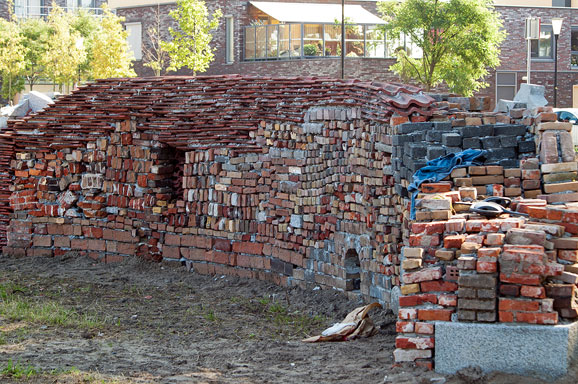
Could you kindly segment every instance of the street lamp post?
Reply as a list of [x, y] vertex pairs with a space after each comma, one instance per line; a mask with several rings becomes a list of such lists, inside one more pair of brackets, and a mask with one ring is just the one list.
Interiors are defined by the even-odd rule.
[[555, 39], [555, 60], [554, 83], [554, 107], [557, 108], [557, 93], [558, 89], [557, 84], [557, 71], [558, 53], [557, 55], [558, 40], [561, 30], [563, 19], [561, 18], [552, 18], [552, 28]]
[[341, 33], [341, 79], [345, 79], [345, 24], [345, 0], [342, 0], [341, 4], [342, 6], [342, 14]]

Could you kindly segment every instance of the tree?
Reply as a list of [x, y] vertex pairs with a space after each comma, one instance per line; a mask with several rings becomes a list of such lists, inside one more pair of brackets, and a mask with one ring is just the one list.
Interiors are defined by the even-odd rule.
[[71, 29], [79, 33], [82, 44], [86, 52], [86, 57], [79, 67], [79, 81], [90, 79], [91, 67], [93, 60], [93, 49], [94, 43], [99, 37], [100, 19], [93, 14], [80, 9], [74, 16], [71, 21]]
[[169, 32], [173, 40], [167, 43], [163, 42], [161, 45], [169, 54], [171, 61], [168, 70], [177, 70], [183, 67], [187, 67], [192, 70], [194, 75], [198, 72], [205, 72], [214, 58], [213, 49], [209, 46], [212, 39], [211, 31], [216, 29], [222, 16], [221, 10], [217, 9], [212, 15], [211, 20], [208, 19], [208, 11], [204, 0], [177, 0], [177, 9], [170, 12], [170, 16], [174, 18], [178, 23], [180, 29], [169, 28]]
[[103, 4], [103, 16], [99, 30], [97, 35], [93, 41], [92, 51], [91, 74], [93, 78], [130, 77], [135, 77], [136, 74], [132, 68], [132, 59], [129, 54], [129, 49], [127, 39], [128, 34], [123, 28], [122, 23], [124, 19], [113, 14], [107, 6]]
[[404, 35], [410, 38], [412, 42], [423, 50], [423, 58], [412, 58], [403, 48], [396, 51], [397, 63], [390, 68], [401, 76], [413, 79], [425, 87], [427, 92], [444, 81], [452, 92], [469, 96], [479, 89], [487, 87], [484, 78], [488, 73], [488, 68], [496, 68], [499, 64], [499, 47], [505, 36], [499, 14], [495, 12], [491, 0], [408, 0], [401, 2], [378, 2], [378, 9], [388, 23], [385, 28], [389, 39], [398, 39]]
[[80, 33], [72, 29], [73, 15], [65, 12], [58, 6], [53, 3], [53, 7], [48, 19], [48, 24], [51, 30], [51, 34], [47, 50], [42, 60], [45, 70], [46, 75], [56, 84], [60, 85], [61, 92], [63, 85], [74, 83], [78, 76], [79, 68], [86, 59], [86, 51]]
[[51, 30], [47, 23], [42, 19], [37, 19], [31, 18], [25, 20], [20, 23], [21, 34], [23, 38], [22, 44], [26, 48], [25, 59], [25, 64], [24, 75], [31, 91], [39, 79], [43, 74], [44, 68], [42, 62], [44, 56], [48, 50], [50, 34]]
[[0, 74], [3, 80], [2, 89], [2, 96], [10, 100], [23, 88], [22, 79], [22, 75], [25, 68], [25, 56], [27, 51], [25, 46], [23, 45], [23, 41], [18, 24], [14, 21], [8, 21], [0, 18]]
[[157, 9], [155, 10], [153, 24], [147, 29], [146, 34], [149, 44], [143, 44], [143, 65], [152, 69], [156, 76], [160, 76], [167, 68], [169, 59], [167, 50], [163, 49], [161, 31], [162, 33], [162, 20], [160, 10], [160, 5], [157, 5]]

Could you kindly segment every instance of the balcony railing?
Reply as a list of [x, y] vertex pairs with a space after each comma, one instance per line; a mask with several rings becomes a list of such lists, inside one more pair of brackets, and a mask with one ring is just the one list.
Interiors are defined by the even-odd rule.
[[[328, 24], [290, 23], [286, 24], [259, 25], [244, 27], [244, 60], [248, 61], [265, 60], [284, 60], [323, 57], [341, 57], [341, 24]], [[345, 44], [347, 57], [386, 58], [392, 57], [395, 50], [400, 48], [405, 49], [412, 57], [421, 57], [421, 51], [405, 37], [399, 40], [387, 40], [382, 26], [374, 25], [351, 24], [345, 26]]]
[[[16, 4], [14, 7], [14, 13], [16, 17], [21, 18], [47, 18], [53, 8], [50, 6], [24, 6]], [[66, 12], [75, 12], [82, 11], [87, 12], [96, 16], [102, 15], [103, 11], [101, 8], [77, 7], [60, 7]]]

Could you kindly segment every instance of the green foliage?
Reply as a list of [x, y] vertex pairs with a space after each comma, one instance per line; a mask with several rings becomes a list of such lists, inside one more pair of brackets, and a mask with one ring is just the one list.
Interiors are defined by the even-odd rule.
[[407, 0], [403, 2], [378, 2], [378, 10], [388, 22], [386, 29], [388, 33], [388, 39], [399, 39], [402, 33], [423, 50], [423, 58], [414, 58], [401, 48], [396, 51], [397, 61], [391, 68], [405, 80], [413, 79], [429, 90], [444, 81], [452, 92], [468, 96], [489, 85], [483, 81], [488, 72], [488, 68], [496, 68], [499, 64], [499, 47], [505, 36], [499, 14], [495, 12], [491, 0]]
[[96, 17], [91, 13], [81, 10], [79, 10], [72, 19], [70, 26], [72, 30], [78, 32], [78, 33], [82, 39], [82, 44], [86, 51], [86, 59], [79, 66], [80, 73], [79, 73], [81, 80], [86, 80], [90, 79], [92, 65], [94, 61], [93, 50], [94, 43], [99, 37], [100, 19]]
[[51, 30], [51, 34], [46, 52], [42, 59], [46, 75], [56, 84], [60, 84], [61, 88], [65, 84], [71, 84], [77, 79], [79, 68], [86, 59], [86, 49], [84, 46], [81, 34], [72, 28], [73, 20], [73, 14], [65, 12], [59, 7], [53, 4], [53, 8], [48, 18], [48, 25]]
[[319, 47], [315, 44], [305, 44], [303, 47], [303, 51], [305, 56], [318, 56], [320, 52]]
[[130, 77], [134, 77], [137, 75], [132, 68], [132, 59], [129, 55], [127, 39], [127, 33], [121, 24], [124, 19], [113, 14], [107, 6], [103, 4], [103, 17], [97, 34], [93, 40], [92, 52], [91, 73], [93, 78]]
[[25, 69], [26, 65], [25, 59], [27, 50], [23, 43], [23, 39], [20, 33], [19, 25], [14, 21], [8, 21], [0, 18], [0, 74], [3, 80], [2, 96], [10, 100], [19, 92], [19, 83]]
[[212, 15], [211, 20], [209, 20], [207, 7], [203, 0], [177, 0], [177, 9], [170, 12], [170, 16], [176, 20], [179, 26], [178, 29], [168, 28], [173, 41], [161, 43], [161, 47], [168, 52], [171, 62], [168, 70], [175, 71], [183, 67], [186, 67], [192, 70], [194, 75], [198, 72], [205, 72], [214, 58], [214, 48], [211, 48], [210, 43], [212, 39], [211, 31], [217, 29], [222, 13], [220, 9], [216, 10]]
[[32, 90], [34, 85], [42, 75], [44, 70], [42, 63], [42, 59], [48, 50], [51, 30], [47, 23], [42, 19], [37, 19], [31, 18], [21, 21], [20, 26], [20, 32], [23, 39], [23, 46], [26, 48], [25, 53], [25, 66], [24, 73], [31, 90]]

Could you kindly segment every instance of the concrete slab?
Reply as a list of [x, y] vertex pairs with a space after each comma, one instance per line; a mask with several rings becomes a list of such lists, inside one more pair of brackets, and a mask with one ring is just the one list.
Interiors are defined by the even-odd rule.
[[435, 329], [435, 370], [440, 373], [447, 374], [452, 374], [463, 368], [470, 366], [479, 366], [485, 373], [496, 371], [549, 379], [565, 375], [572, 360], [577, 357], [578, 349], [578, 322], [568, 325], [546, 326], [498, 323], [490, 324], [447, 322], [436, 322]]

